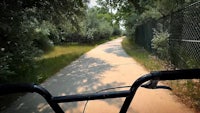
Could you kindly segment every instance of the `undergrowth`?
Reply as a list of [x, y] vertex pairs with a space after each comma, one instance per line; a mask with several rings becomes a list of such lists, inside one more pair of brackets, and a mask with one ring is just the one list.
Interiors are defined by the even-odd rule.
[[[197, 113], [200, 113], [200, 80], [177, 80], [173, 81], [167, 81], [163, 83], [170, 85], [169, 86], [174, 90], [172, 90], [174, 94], [178, 96], [181, 101], [186, 104], [190, 107], [195, 109]], [[128, 38], [124, 38], [122, 45], [125, 51], [133, 58], [141, 64], [144, 65], [145, 68], [150, 71], [159, 70], [167, 70], [168, 68], [167, 62], [165, 61], [163, 61], [154, 56], [141, 47], [136, 44], [133, 40]]]
[[144, 66], [147, 70], [151, 71], [160, 70], [164, 69], [164, 61], [161, 60], [154, 56], [148, 52], [143, 48], [137, 45], [137, 43], [136, 45], [134, 41], [128, 38], [124, 38], [124, 41], [123, 39], [122, 45], [124, 49], [127, 53], [128, 54], [137, 61]]
[[[37, 83], [41, 83], [56, 73], [61, 69], [66, 66], [79, 57], [83, 54], [91, 49], [96, 46], [86, 45], [71, 44], [69, 45], [55, 46], [52, 50], [47, 53], [46, 53], [40, 57], [35, 59], [36, 60], [35, 64], [35, 68], [29, 69], [27, 69], [27, 73], [24, 74], [19, 76], [14, 77], [13, 75], [12, 80], [9, 81], [13, 83], [14, 82], [18, 83], [20, 82]], [[12, 94], [14, 95], [0, 96], [0, 112], [10, 105], [10, 103], [11, 103], [16, 100], [19, 96], [23, 96], [23, 94]]]

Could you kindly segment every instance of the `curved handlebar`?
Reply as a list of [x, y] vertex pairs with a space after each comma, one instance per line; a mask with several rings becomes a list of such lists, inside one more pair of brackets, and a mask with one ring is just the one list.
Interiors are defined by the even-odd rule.
[[17, 93], [30, 92], [34, 92], [35, 90], [34, 85], [35, 87], [35, 84], [23, 83], [19, 84], [15, 83], [17, 84], [0, 84], [0, 95], [4, 95], [8, 94]]
[[129, 90], [119, 92], [112, 92], [87, 94], [83, 95], [82, 94], [76, 95], [71, 95], [55, 97], [51, 96], [51, 94], [44, 88], [40, 86], [33, 84], [0, 84], [0, 95], [11, 94], [11, 93], [30, 92], [34, 92], [38, 93], [46, 99], [46, 100], [53, 109], [56, 112], [60, 113], [64, 113], [58, 104], [58, 103], [63, 102], [82, 101], [87, 100], [104, 99], [109, 98], [113, 98], [126, 97], [126, 98], [122, 107], [121, 108], [120, 113], [126, 113], [127, 110], [138, 88], [139, 87], [145, 82], [149, 80], [153, 80], [157, 81], [162, 80], [169, 80], [188, 79], [200, 79], [200, 69], [188, 69], [186, 70], [165, 71], [155, 71], [148, 74], [137, 79], [133, 84]]
[[157, 78], [158, 76], [159, 80], [171, 80], [186, 79], [199, 79], [200, 77], [200, 69], [184, 69], [186, 70], [182, 70], [166, 71], [157, 71], [151, 72], [152, 77]]
[[187, 79], [200, 79], [200, 69], [184, 69], [186, 70], [181, 70], [165, 71], [155, 71], [141, 77], [136, 80], [133, 84], [130, 90], [131, 91], [131, 95], [127, 97], [126, 98], [123, 105], [122, 106], [121, 111], [120, 109], [120, 113], [126, 113], [126, 110], [127, 112], [129, 105], [130, 107], [130, 104], [138, 88], [139, 87], [145, 82], [149, 80], [170, 80]]
[[[182, 70], [164, 71], [155, 71], [148, 74], [139, 78], [133, 83], [132, 87], [138, 87], [143, 83], [149, 80], [170, 80], [187, 79], [200, 79], [200, 69], [185, 69], [187, 70]], [[43, 95], [42, 92], [48, 92], [45, 89], [33, 83], [23, 83], [17, 84], [17, 83], [15, 84], [0, 84], [0, 95], [3, 95], [12, 93], [29, 92], [36, 92], [42, 95]]]
[[52, 101], [52, 95], [44, 88], [38, 85], [34, 84], [25, 83], [21, 83], [19, 84], [0, 84], [0, 96], [3, 95], [11, 94], [16, 93], [23, 93], [28, 92], [32, 93], [35, 92], [41, 95], [46, 100], [53, 110], [57, 113], [64, 113], [60, 106], [56, 103]]
[[187, 79], [200, 79], [200, 69], [184, 69], [186, 70], [181, 70], [165, 71], [154, 71], [150, 73], [143, 76], [142, 76], [136, 80], [133, 84], [131, 89], [133, 90], [133, 89], [137, 88], [143, 83], [149, 80], [172, 80]]

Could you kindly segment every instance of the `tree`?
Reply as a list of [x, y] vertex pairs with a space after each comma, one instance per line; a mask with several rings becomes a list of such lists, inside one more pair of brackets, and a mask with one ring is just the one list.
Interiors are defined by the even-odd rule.
[[100, 9], [101, 8], [95, 7], [94, 8], [88, 9], [87, 15], [86, 18], [87, 16], [86, 25], [86, 35], [87, 39], [89, 39], [91, 41], [98, 41], [104, 39], [106, 39], [110, 37], [113, 31], [112, 25], [111, 24], [112, 20], [111, 16], [109, 12], [105, 12]]
[[58, 1], [58, 0], [26, 0], [2, 0], [0, 3], [0, 62], [0, 80], [5, 80], [7, 76], [12, 74], [17, 75], [22, 75], [29, 69], [33, 67], [34, 58], [39, 55], [44, 48], [49, 47], [53, 44], [56, 39], [61, 40], [61, 31], [66, 31], [64, 25], [70, 26], [75, 26], [74, 29], [79, 30], [78, 24], [79, 26], [78, 18], [83, 16], [86, 6], [87, 1], [77, 0]]

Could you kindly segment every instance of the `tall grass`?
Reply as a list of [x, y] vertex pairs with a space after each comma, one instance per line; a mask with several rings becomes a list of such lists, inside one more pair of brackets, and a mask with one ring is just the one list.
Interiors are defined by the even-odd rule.
[[[200, 113], [200, 81], [196, 80], [179, 80], [175, 81], [168, 81], [164, 83], [170, 85], [171, 88], [172, 86], [173, 92], [173, 93], [179, 97], [180, 97], [180, 101], [181, 100], [189, 106], [196, 109], [197, 113]], [[159, 58], [154, 57], [148, 52], [141, 47], [136, 44], [135, 43], [134, 41], [127, 38], [125, 38], [122, 43], [122, 45], [125, 51], [132, 57], [141, 64], [145, 66], [144, 67], [150, 71], [157, 70], [162, 70], [168, 68], [164, 66], [166, 62], [163, 61], [158, 59]]]
[[[72, 44], [70, 45], [55, 46], [52, 50], [38, 58], [36, 58], [36, 62], [35, 66], [37, 66], [33, 69], [27, 69], [27, 73], [24, 74], [19, 76], [13, 76], [11, 82], [26, 82], [41, 83], [45, 80], [50, 77], [56, 73], [61, 69], [69, 64], [73, 61], [80, 57], [83, 54], [93, 48], [95, 47], [90, 45], [84, 45]], [[15, 95], [9, 95], [5, 97], [0, 97], [0, 111], [4, 109], [8, 106], [10, 105], [10, 103], [17, 99], [17, 98], [22, 95], [13, 94]]]
[[143, 65], [147, 70], [151, 71], [156, 70], [160, 70], [164, 69], [164, 61], [162, 61], [152, 55], [143, 48], [139, 46], [132, 40], [128, 38], [124, 38], [123, 42], [122, 40], [122, 45], [124, 49], [127, 53], [128, 54], [132, 57], [137, 61]]
[[200, 113], [200, 81], [198, 80], [179, 80], [175, 81], [170, 81], [166, 82], [173, 88], [174, 95], [175, 94], [180, 97], [181, 101], [182, 101], [188, 105], [188, 106], [196, 109], [197, 113]]
[[82, 55], [86, 52], [93, 48], [95, 46], [87, 45], [83, 45], [71, 44], [73, 45], [69, 45], [55, 46], [53, 50], [43, 55], [39, 58], [37, 60], [36, 64], [38, 67], [37, 66], [36, 70], [34, 74], [37, 76], [36, 82], [42, 83], [40, 82], [42, 82], [49, 77], [53, 75], [61, 69], [72, 62], [73, 61]]
[[54, 46], [54, 48], [41, 56], [37, 58], [35, 58], [35, 68], [27, 69], [26, 73], [12, 78], [11, 82], [26, 82], [41, 83], [45, 80], [50, 77], [69, 64], [73, 61], [75, 60], [88, 51], [95, 47], [94, 45], [87, 45], [71, 44], [67, 44], [69, 45], [64, 45]]
[[48, 52], [41, 56], [40, 59], [45, 59], [57, 57], [68, 54], [81, 54], [86, 52], [92, 48], [93, 47], [95, 46], [84, 45], [72, 44], [69, 45], [65, 44], [67, 45], [63, 45], [55, 46], [53, 49], [53, 51]]

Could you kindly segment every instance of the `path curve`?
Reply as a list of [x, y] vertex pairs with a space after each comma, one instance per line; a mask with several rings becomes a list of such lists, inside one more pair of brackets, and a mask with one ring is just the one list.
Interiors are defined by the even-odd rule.
[[[102, 89], [106, 88], [119, 86], [130, 85], [138, 78], [142, 75], [146, 74], [149, 72], [138, 63], [127, 55], [124, 51], [121, 46], [121, 42], [123, 38], [119, 38], [101, 45], [90, 51], [63, 69], [54, 76], [45, 81], [42, 85], [50, 91], [54, 95], [61, 95], [83, 93], [88, 93], [95, 92]], [[188, 108], [184, 105], [178, 102], [176, 97], [169, 91], [163, 90], [151, 90], [140, 88], [139, 89], [127, 113], [193, 113], [191, 109]], [[18, 99], [16, 102], [15, 102], [7, 109], [2, 113], [49, 113], [53, 112], [43, 99], [37, 94], [28, 94]], [[87, 106], [85, 113], [118, 113], [119, 109], [122, 104], [124, 99], [109, 99], [107, 100], [102, 100], [90, 101]], [[85, 102], [78, 102], [76, 103], [60, 104], [66, 113], [82, 113]]]

